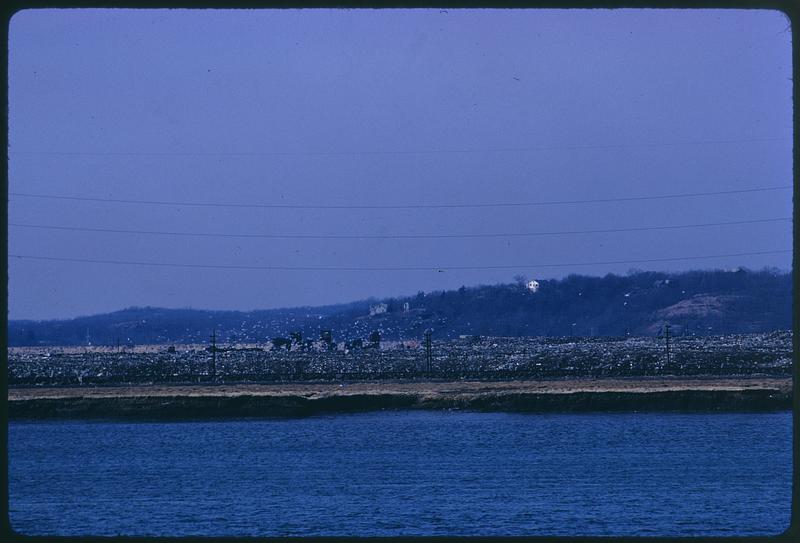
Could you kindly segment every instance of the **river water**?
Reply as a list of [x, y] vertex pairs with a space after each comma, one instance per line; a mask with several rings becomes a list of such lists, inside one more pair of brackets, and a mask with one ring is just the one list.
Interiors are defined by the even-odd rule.
[[284, 420], [244, 420], [201, 422], [114, 422], [80, 421], [15, 422], [9, 424], [9, 513], [13, 529], [28, 535], [207, 535], [211, 536], [346, 535], [396, 536], [401, 535], [747, 535], [780, 533], [789, 526], [791, 495], [791, 413], [731, 414], [526, 414], [411, 411], [382, 411]]

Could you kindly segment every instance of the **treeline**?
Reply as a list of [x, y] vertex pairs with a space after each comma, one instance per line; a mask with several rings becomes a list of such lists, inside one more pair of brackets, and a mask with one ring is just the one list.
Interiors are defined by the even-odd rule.
[[[769, 270], [754, 272], [740, 270], [736, 272], [716, 271], [694, 271], [677, 274], [638, 272], [623, 276], [611, 274], [601, 277], [571, 275], [561, 280], [541, 280], [536, 294], [516, 284], [480, 287], [430, 293], [417, 297], [416, 302], [422, 304], [433, 319], [446, 321], [448, 327], [463, 333], [502, 336], [605, 336], [652, 335], [660, 333], [665, 323], [670, 323], [673, 333], [703, 335], [761, 332], [791, 328], [792, 290], [791, 275]], [[390, 309], [400, 304], [403, 300], [389, 300]]]
[[710, 335], [763, 332], [792, 328], [792, 275], [772, 269], [753, 271], [741, 269], [734, 271], [692, 271], [674, 274], [638, 271], [623, 276], [611, 274], [601, 277], [571, 275], [561, 280], [542, 280], [536, 293], [529, 289], [521, 278], [515, 283], [466, 287], [448, 291], [420, 292], [413, 296], [361, 301], [339, 305], [245, 312], [150, 308], [131, 308], [113, 313], [60, 321], [9, 321], [8, 346], [63, 345], [127, 345], [157, 343], [206, 343], [214, 330], [219, 342], [262, 342], [298, 331], [306, 338], [317, 339], [323, 329], [332, 331], [335, 342], [367, 337], [374, 330], [380, 331], [383, 340], [420, 339], [426, 329], [433, 328], [433, 338], [443, 339], [467, 335], [504, 336], [599, 336], [658, 335], [668, 322], [674, 335]]

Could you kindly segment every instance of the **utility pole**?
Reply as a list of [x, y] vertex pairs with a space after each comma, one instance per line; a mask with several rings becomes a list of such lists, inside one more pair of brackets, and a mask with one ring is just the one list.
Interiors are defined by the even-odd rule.
[[430, 374], [432, 370], [432, 357], [431, 334], [431, 329], [427, 329], [424, 334], [425, 339], [426, 361], [426, 368], [428, 373]]
[[211, 339], [212, 362], [211, 369], [211, 374], [212, 380], [216, 380], [216, 349], [217, 351], [216, 344], [216, 331], [217, 330], [213, 329]]
[[666, 350], [666, 358], [667, 362], [666, 363], [668, 367], [670, 364], [670, 346], [669, 342], [670, 336], [669, 337], [670, 324], [666, 322], [665, 326], [665, 330]]

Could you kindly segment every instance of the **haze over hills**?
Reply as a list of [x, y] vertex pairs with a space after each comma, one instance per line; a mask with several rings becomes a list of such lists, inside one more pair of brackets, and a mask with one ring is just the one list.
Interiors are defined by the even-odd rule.
[[220, 343], [261, 343], [299, 331], [304, 338], [317, 339], [323, 329], [332, 331], [334, 342], [368, 337], [371, 332], [379, 331], [383, 340], [420, 339], [426, 329], [433, 328], [433, 338], [444, 339], [467, 335], [510, 336], [601, 336], [656, 335], [662, 332], [664, 323], [670, 323], [672, 334], [708, 335], [763, 332], [792, 328], [792, 275], [772, 269], [750, 271], [742, 268], [730, 271], [693, 271], [681, 273], [633, 272], [625, 276], [609, 274], [603, 277], [572, 275], [560, 280], [541, 280], [535, 293], [521, 277], [516, 283], [478, 286], [424, 293], [406, 297], [367, 300], [329, 306], [251, 311], [228, 311], [134, 307], [106, 314], [54, 321], [9, 321], [8, 346], [67, 345], [108, 345], [206, 343], [214, 330]]

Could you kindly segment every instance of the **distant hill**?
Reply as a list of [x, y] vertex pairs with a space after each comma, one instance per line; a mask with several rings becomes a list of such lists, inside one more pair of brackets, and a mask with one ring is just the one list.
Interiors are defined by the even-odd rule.
[[636, 272], [621, 276], [611, 274], [601, 277], [571, 275], [561, 280], [542, 280], [534, 293], [524, 283], [488, 285], [425, 293], [407, 297], [367, 300], [337, 305], [246, 312], [136, 307], [107, 314], [57, 321], [9, 321], [8, 346], [65, 345], [112, 345], [190, 343], [206, 343], [215, 328], [219, 342], [263, 342], [275, 337], [287, 337], [291, 331], [300, 331], [304, 338], [318, 339], [321, 330], [331, 330], [336, 341], [366, 338], [377, 329], [385, 340], [421, 338], [426, 328], [432, 328], [434, 339], [454, 338], [460, 335], [521, 336], [596, 336], [657, 335], [669, 321], [672, 334], [716, 335], [726, 333], [750, 333], [792, 328], [792, 274], [771, 270], [752, 271], [741, 269], [734, 271], [693, 271], [681, 273]]

